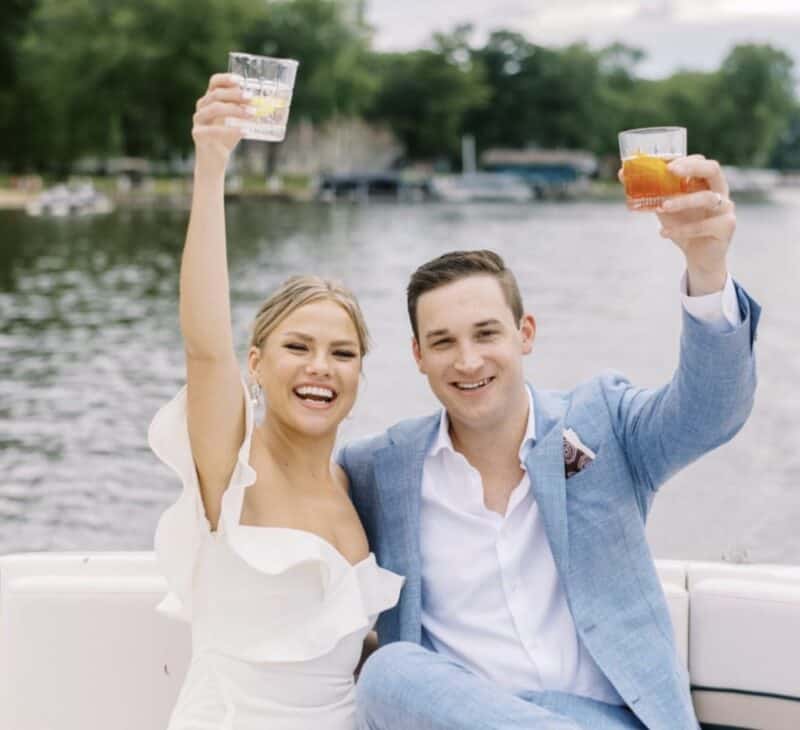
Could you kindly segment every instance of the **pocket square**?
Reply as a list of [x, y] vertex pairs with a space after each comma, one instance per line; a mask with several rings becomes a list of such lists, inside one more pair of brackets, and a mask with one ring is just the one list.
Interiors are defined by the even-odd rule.
[[593, 461], [596, 455], [592, 450], [583, 443], [575, 432], [571, 429], [565, 429], [563, 432], [563, 443], [565, 474], [565, 478], [569, 479], [572, 476], [581, 471]]

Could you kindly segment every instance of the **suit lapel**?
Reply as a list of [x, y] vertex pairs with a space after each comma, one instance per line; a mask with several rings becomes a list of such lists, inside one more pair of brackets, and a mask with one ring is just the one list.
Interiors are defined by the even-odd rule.
[[558, 399], [531, 389], [533, 393], [536, 423], [536, 442], [526, 458], [526, 465], [531, 482], [532, 489], [538, 504], [553, 555], [565, 586], [569, 565], [569, 553], [566, 505], [566, 483], [564, 469], [563, 436], [563, 403]]
[[421, 569], [420, 546], [420, 506], [422, 479], [425, 456], [438, 427], [439, 415], [424, 420], [411, 432], [393, 429], [389, 431], [393, 442], [377, 452], [374, 461], [378, 497], [382, 514], [380, 542], [384, 547], [381, 558], [383, 566], [403, 575], [406, 579], [399, 609], [399, 638], [419, 643], [421, 636]]

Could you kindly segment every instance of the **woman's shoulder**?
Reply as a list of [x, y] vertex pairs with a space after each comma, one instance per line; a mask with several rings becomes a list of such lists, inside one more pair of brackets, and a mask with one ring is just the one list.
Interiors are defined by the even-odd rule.
[[332, 464], [331, 471], [334, 483], [337, 488], [339, 488], [344, 495], [349, 495], [350, 483], [347, 473], [341, 465], [334, 461]]

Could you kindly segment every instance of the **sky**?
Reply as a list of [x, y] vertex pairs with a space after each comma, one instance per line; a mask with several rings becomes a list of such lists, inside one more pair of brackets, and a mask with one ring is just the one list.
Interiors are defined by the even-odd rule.
[[367, 0], [367, 21], [375, 28], [374, 45], [378, 50], [405, 50], [424, 46], [434, 31], [450, 31], [457, 23], [470, 22], [476, 27], [472, 43], [481, 44], [493, 29], [503, 28], [518, 31], [532, 42], [548, 46], [560, 46], [583, 39], [593, 47], [601, 47], [617, 40], [644, 49], [648, 57], [637, 69], [640, 76], [656, 78], [668, 75], [681, 68], [708, 70], [716, 69], [726, 54], [736, 43], [749, 42], [769, 43], [787, 52], [795, 59], [796, 71], [800, 77], [800, 0], [399, 0]]

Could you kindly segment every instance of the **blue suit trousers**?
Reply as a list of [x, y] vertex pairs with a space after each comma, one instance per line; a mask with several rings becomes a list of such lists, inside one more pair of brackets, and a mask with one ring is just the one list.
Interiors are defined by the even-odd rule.
[[628, 708], [560, 692], [532, 692], [516, 695], [488, 680], [478, 676], [452, 660], [412, 642], [394, 642], [379, 649], [370, 656], [363, 667], [356, 686], [358, 730], [647, 730]]

